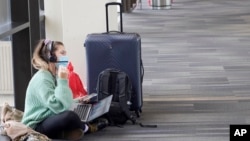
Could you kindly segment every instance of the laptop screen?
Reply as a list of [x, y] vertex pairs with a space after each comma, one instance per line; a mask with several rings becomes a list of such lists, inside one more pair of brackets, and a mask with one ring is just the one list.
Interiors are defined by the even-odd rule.
[[111, 95], [101, 100], [96, 103], [93, 104], [91, 110], [88, 120], [89, 121], [90, 121], [108, 112], [110, 107], [113, 95]]

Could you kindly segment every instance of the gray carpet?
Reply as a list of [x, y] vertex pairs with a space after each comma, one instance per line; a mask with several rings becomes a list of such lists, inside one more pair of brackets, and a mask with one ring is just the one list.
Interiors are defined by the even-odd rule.
[[140, 121], [146, 124], [157, 124], [158, 128], [155, 129], [143, 128], [136, 126], [128, 125], [121, 129], [116, 127], [108, 128], [101, 132], [91, 135], [86, 136], [84, 140], [108, 141], [113, 140], [136, 141], [206, 141], [210, 140], [221, 141], [229, 141], [229, 124], [250, 124], [250, 63], [250, 7], [250, 0], [174, 0], [171, 10], [151, 10], [146, 1], [143, 1], [142, 10], [138, 9], [129, 14], [124, 14], [124, 32], [136, 32], [140, 34], [142, 38], [142, 57], [145, 70], [145, 74], [143, 84], [143, 94], [144, 100], [143, 111]]
[[96, 141], [185, 141], [229, 141], [229, 124], [250, 124], [250, 16], [250, 0], [174, 0], [171, 10], [152, 10], [147, 4], [147, 0], [143, 0], [142, 10], [139, 7], [129, 14], [124, 14], [124, 32], [136, 32], [140, 34], [142, 38], [142, 57], [145, 70], [145, 74], [143, 84], [143, 93], [144, 101], [141, 118], [138, 120], [145, 124], [157, 124], [159, 128], [142, 128], [136, 125], [127, 124], [124, 128], [113, 127], [109, 127], [97, 133], [86, 135], [83, 140]]
[[142, 38], [142, 57], [145, 69], [145, 74], [143, 84], [143, 93], [144, 101], [143, 110], [140, 121], [146, 124], [157, 124], [158, 128], [154, 129], [146, 128], [142, 128], [138, 126], [128, 125], [123, 128], [111, 127], [92, 135], [85, 136], [84, 140], [107, 141], [113, 140], [132, 141], [205, 141], [213, 140], [216, 141], [229, 141], [229, 125], [234, 124], [250, 124], [250, 117], [250, 39], [250, 0], [174, 0], [171, 10], [152, 10], [144, 0], [141, 10], [137, 9], [129, 14], [124, 14], [124, 32], [136, 32], [140, 34]]

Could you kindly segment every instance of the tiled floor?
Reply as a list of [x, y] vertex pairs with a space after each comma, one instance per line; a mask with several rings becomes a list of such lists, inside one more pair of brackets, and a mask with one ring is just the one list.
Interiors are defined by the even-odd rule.
[[171, 10], [153, 10], [147, 5], [147, 0], [143, 0], [142, 9], [137, 9], [129, 14], [124, 14], [124, 32], [136, 32], [140, 34], [142, 38], [142, 55], [145, 71], [143, 86], [143, 95], [144, 99], [143, 110], [140, 121], [146, 124], [157, 124], [159, 128], [142, 128], [136, 125], [127, 125], [123, 128], [113, 127], [109, 127], [97, 133], [86, 135], [83, 140], [98, 141], [182, 141], [229, 141], [229, 124], [250, 124], [250, 7], [250, 0], [174, 0]]

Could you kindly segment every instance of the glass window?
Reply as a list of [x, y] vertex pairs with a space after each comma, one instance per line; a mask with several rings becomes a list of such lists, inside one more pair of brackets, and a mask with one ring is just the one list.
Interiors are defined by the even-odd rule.
[[10, 0], [1, 0], [0, 3], [0, 26], [3, 25], [7, 24], [11, 22], [10, 7]]

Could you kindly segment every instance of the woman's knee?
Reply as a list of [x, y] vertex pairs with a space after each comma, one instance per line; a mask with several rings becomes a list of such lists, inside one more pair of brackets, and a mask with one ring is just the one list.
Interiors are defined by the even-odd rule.
[[78, 121], [79, 120], [80, 122], [80, 118], [79, 117], [75, 112], [71, 111], [65, 111], [61, 113], [61, 116], [66, 120], [74, 120]]
[[75, 112], [71, 111], [65, 111], [66, 112], [62, 113], [64, 115], [62, 115], [64, 120], [63, 120], [65, 128], [66, 126], [70, 131], [70, 129], [83, 128], [83, 123], [82, 123], [80, 118], [79, 117]]

